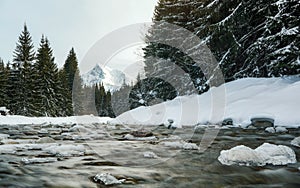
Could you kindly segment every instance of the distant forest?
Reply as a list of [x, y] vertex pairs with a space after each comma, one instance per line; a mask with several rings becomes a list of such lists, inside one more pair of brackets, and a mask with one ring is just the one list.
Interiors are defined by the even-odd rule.
[[55, 63], [50, 43], [47, 37], [42, 36], [37, 52], [34, 51], [34, 47], [31, 36], [25, 23], [23, 30], [18, 39], [13, 55], [13, 61], [5, 63], [0, 58], [0, 106], [4, 106], [10, 110], [10, 114], [29, 116], [66, 116], [88, 114], [92, 114], [104, 116], [114, 116], [110, 103], [111, 94], [108, 90], [107, 93], [101, 83], [92, 86], [82, 86], [82, 83], [78, 67], [78, 62], [74, 48], [71, 49], [64, 64], [60, 71]]

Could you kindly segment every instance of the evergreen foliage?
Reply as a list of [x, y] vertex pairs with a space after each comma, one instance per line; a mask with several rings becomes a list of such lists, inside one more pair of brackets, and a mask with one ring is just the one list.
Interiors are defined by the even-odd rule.
[[43, 36], [42, 37], [37, 55], [37, 60], [35, 64], [35, 85], [36, 87], [35, 92], [36, 100], [35, 104], [36, 112], [40, 114], [37, 115], [46, 116], [57, 116], [66, 115], [64, 111], [61, 108], [63, 107], [64, 89], [62, 82], [60, 79], [58, 70], [57, 66], [54, 62], [53, 54], [48, 39]]
[[8, 84], [8, 89], [12, 92], [9, 96], [9, 103], [11, 112], [15, 114], [31, 116], [33, 112], [33, 95], [34, 87], [32, 75], [33, 64], [35, 59], [34, 47], [32, 41], [32, 39], [26, 25], [26, 23], [22, 32], [17, 42], [13, 60], [12, 69], [10, 72]]
[[[179, 67], [191, 78], [192, 83], [199, 93], [208, 91], [210, 78], [205, 77], [207, 70], [198, 68], [191, 58], [186, 54], [175, 48], [164, 44], [154, 42], [152, 41], [171, 40], [178, 39], [181, 41], [189, 41], [184, 38], [178, 38], [178, 30], [174, 31], [165, 26], [164, 21], [178, 26], [188, 30], [198, 36], [210, 49], [217, 60], [225, 78], [225, 81], [229, 81], [244, 77], [269, 77], [291, 75], [296, 75], [300, 73], [300, 14], [300, 2], [296, 0], [274, 0], [268, 1], [260, 0], [256, 1], [232, 0], [225, 1], [207, 0], [159, 0], [154, 12], [153, 19], [154, 23], [149, 30], [145, 40], [148, 45], [144, 48], [145, 66], [146, 77], [150, 78], [155, 77], [161, 78], [170, 83], [179, 82], [184, 83], [183, 79], [185, 75], [176, 74], [175, 67]], [[184, 89], [183, 92], [179, 89], [178, 95], [191, 94], [189, 90]], [[149, 82], [148, 88], [154, 88], [155, 83]], [[188, 51], [192, 51], [195, 46], [192, 46]], [[187, 86], [191, 82], [185, 82]], [[130, 96], [132, 97], [138, 98], [138, 96]]]

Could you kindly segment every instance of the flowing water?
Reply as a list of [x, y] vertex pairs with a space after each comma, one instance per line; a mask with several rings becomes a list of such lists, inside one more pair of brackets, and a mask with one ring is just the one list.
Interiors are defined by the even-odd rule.
[[[300, 153], [299, 149], [290, 145], [290, 141], [295, 137], [300, 135], [300, 131], [296, 129], [290, 129], [288, 133], [271, 134], [258, 129], [244, 129], [234, 128], [217, 130], [217, 135], [210, 146], [204, 151], [194, 150], [185, 150], [174, 147], [169, 147], [163, 144], [164, 139], [181, 139], [199, 145], [204, 136], [214, 137], [214, 135], [205, 134], [205, 129], [194, 132], [192, 128], [187, 127], [182, 129], [170, 130], [163, 127], [147, 127], [157, 138], [157, 140], [134, 141], [125, 140], [124, 136], [135, 128], [122, 126], [112, 127], [94, 124], [95, 125], [84, 125], [74, 130], [74, 125], [36, 125], [0, 126], [0, 133], [10, 136], [1, 140], [0, 150], [0, 187], [107, 187], [92, 180], [95, 175], [101, 173], [110, 173], [118, 179], [126, 179], [123, 183], [115, 187], [248, 187], [300, 187], [300, 163], [281, 166], [268, 165], [263, 167], [229, 166], [222, 165], [217, 159], [221, 150], [228, 149], [238, 145], [244, 145], [255, 148], [265, 142], [286, 145], [292, 148], [297, 156], [297, 161], [300, 161]], [[143, 157], [145, 152], [154, 152], [159, 157], [153, 158]], [[26, 159], [37, 159], [46, 159], [43, 163], [40, 161], [26, 163]], [[47, 141], [37, 140], [44, 137], [53, 138]], [[53, 146], [60, 148], [53, 151]], [[73, 150], [71, 146], [76, 146]]]

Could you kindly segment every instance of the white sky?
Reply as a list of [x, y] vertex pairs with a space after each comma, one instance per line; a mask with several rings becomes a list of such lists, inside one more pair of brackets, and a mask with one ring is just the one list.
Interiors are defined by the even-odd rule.
[[[47, 36], [52, 46], [56, 62], [61, 68], [71, 47], [75, 48], [79, 61], [81, 61], [90, 48], [100, 39], [104, 36], [117, 29], [132, 24], [146, 22], [150, 23], [157, 0], [0, 0], [0, 56], [5, 62], [12, 60], [12, 55], [19, 35], [23, 28], [24, 21], [26, 22], [33, 39], [34, 45], [37, 49], [42, 33]], [[133, 54], [141, 53], [132, 48], [121, 53], [120, 56], [116, 55], [112, 60], [123, 70], [131, 63], [141, 58]]]

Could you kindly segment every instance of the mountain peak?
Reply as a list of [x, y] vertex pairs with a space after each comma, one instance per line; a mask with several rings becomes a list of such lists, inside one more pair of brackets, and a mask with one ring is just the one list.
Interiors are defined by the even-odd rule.
[[121, 71], [107, 67], [101, 67], [100, 65], [96, 64], [95, 67], [88, 72], [82, 75], [83, 84], [89, 86], [91, 86], [98, 83], [103, 83], [104, 86], [106, 90], [114, 91], [119, 89], [122, 85], [125, 79], [125, 74]]

